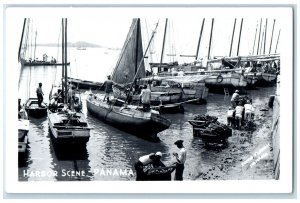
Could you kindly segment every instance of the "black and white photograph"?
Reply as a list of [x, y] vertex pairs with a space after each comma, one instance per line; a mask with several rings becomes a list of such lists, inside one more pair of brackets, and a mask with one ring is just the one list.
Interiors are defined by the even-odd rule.
[[[4, 114], [6, 118], [5, 155], [8, 191], [29, 192], [70, 192], [70, 185], [79, 184], [72, 192], [99, 192], [111, 190], [133, 193], [146, 191], [148, 187], [154, 187], [153, 192], [172, 192], [167, 186], [185, 187], [181, 192], [222, 192], [269, 192], [273, 189], [265, 186], [274, 185], [273, 191], [291, 192], [292, 142], [293, 48], [293, 11], [287, 7], [172, 7], [168, 8], [122, 7], [12, 7], [5, 8], [5, 79]], [[252, 189], [243, 188], [244, 183]]]

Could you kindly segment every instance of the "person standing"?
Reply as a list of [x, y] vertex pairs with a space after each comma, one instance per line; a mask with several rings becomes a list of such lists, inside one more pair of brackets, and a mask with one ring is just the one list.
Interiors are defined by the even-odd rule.
[[112, 88], [115, 83], [111, 80], [111, 76], [109, 75], [108, 74], [107, 79], [104, 84], [105, 84], [105, 96], [103, 100], [104, 102], [106, 98], [107, 99], [107, 103], [109, 103], [109, 98], [110, 96], [113, 92], [113, 88]]
[[229, 107], [229, 110], [227, 112], [227, 125], [233, 127], [235, 127], [235, 109], [231, 107]]
[[150, 107], [151, 93], [151, 91], [147, 85], [144, 85], [144, 89], [142, 90], [140, 95], [141, 99], [141, 102], [143, 106], [143, 111], [145, 112], [149, 111]]
[[42, 83], [39, 83], [39, 86], [36, 91], [37, 96], [38, 100], [38, 106], [41, 107], [43, 106], [41, 105], [43, 101], [43, 98], [44, 94], [42, 90]]
[[177, 153], [173, 153], [176, 159], [176, 167], [175, 176], [175, 180], [182, 181], [183, 179], [184, 164], [186, 160], [186, 156], [187, 154], [186, 150], [183, 145], [183, 140], [177, 140], [174, 144], [179, 148], [179, 152]]
[[238, 106], [235, 108], [235, 114], [237, 129], [239, 129], [240, 131], [241, 127], [244, 113], [244, 107], [242, 103], [243, 102], [239, 102]]
[[250, 101], [251, 100], [247, 100], [245, 106], [244, 104], [245, 112], [245, 120], [250, 121], [254, 118], [254, 109]]
[[231, 104], [233, 108], [235, 108], [237, 104], [236, 102], [237, 102], [239, 98], [239, 93], [238, 95], [239, 91], [240, 90], [236, 90], [235, 93], [233, 93], [231, 100]]
[[75, 96], [75, 86], [71, 85], [70, 87], [69, 85], [69, 89], [67, 94], [68, 96], [68, 102], [71, 110], [75, 109], [74, 108]]

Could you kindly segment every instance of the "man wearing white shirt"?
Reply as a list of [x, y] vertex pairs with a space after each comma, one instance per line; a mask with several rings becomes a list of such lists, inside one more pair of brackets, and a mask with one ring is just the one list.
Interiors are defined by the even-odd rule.
[[245, 110], [245, 120], [249, 121], [253, 119], [254, 115], [254, 109], [250, 101], [248, 99], [245, 105], [244, 104]]
[[177, 140], [174, 144], [180, 149], [178, 153], [173, 153], [176, 159], [176, 165], [175, 180], [177, 180], [182, 181], [183, 179], [184, 164], [186, 160], [186, 154], [187, 154], [186, 150], [183, 145], [183, 140]]

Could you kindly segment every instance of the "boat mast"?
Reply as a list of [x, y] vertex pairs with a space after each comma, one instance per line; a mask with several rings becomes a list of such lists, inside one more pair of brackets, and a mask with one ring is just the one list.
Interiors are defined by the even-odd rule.
[[64, 36], [65, 38], [64, 33], [64, 19], [62, 19], [62, 80], [61, 78], [62, 82], [62, 100], [65, 101], [65, 97], [66, 97], [64, 89], [64, 52], [65, 54], [64, 49], [64, 39], [65, 41]]
[[34, 55], [34, 59], [32, 60], [35, 60], [36, 56], [35, 58], [36, 54], [36, 42], [37, 34], [37, 30], [35, 33], [35, 42]]
[[[264, 38], [265, 34], [264, 36], [265, 29], [263, 29], [262, 32], [262, 37], [260, 47], [259, 54], [262, 55], [262, 50]], [[264, 26], [265, 28], [265, 25]]]
[[265, 54], [266, 38], [267, 40], [266, 36], [267, 38], [267, 31], [268, 19], [266, 18], [265, 32], [264, 43], [264, 45], [263, 54]]
[[234, 36], [236, 23], [236, 19], [235, 17], [233, 29], [231, 42], [230, 47], [229, 57], [231, 57], [232, 48]]
[[259, 52], [260, 39], [261, 33], [262, 19], [262, 17], [260, 21], [259, 35], [258, 41], [257, 52], [257, 56]]
[[65, 33], [65, 38], [64, 43], [65, 41], [64, 47], [65, 55], [64, 53], [65, 57], [64, 58], [65, 73], [64, 77], [65, 75], [65, 91], [66, 95], [65, 100], [65, 104], [67, 104], [68, 98], [67, 96], [68, 92], [68, 84], [67, 69], [67, 18], [65, 18], [65, 30], [64, 35]]
[[269, 55], [271, 53], [271, 49], [272, 45], [273, 35], [275, 23], [276, 20], [274, 18], [272, 31], [271, 38], [269, 51]]
[[[156, 32], [158, 25], [158, 23], [157, 23], [155, 28], [152, 33], [152, 35], [147, 46], [147, 47], [143, 56], [143, 59], [144, 59], [147, 54], [149, 48]], [[134, 80], [135, 81], [139, 71], [143, 62], [144, 61], [142, 60], [141, 60], [138, 67], [137, 71], [134, 77], [129, 90], [132, 90], [134, 84]], [[128, 99], [129, 95], [129, 92], [128, 92], [125, 102], [126, 103]]]
[[237, 54], [238, 57], [239, 55], [240, 42], [242, 31], [243, 21], [243, 17], [241, 20], [240, 30], [238, 43]]
[[254, 52], [256, 39], [257, 34], [258, 22], [257, 22], [255, 34], [254, 42], [253, 46], [252, 55], [254, 55]]
[[276, 44], [275, 53], [277, 53], [277, 48], [279, 40], [281, 30], [279, 30], [279, 32], [277, 42]]
[[164, 52], [165, 46], [166, 32], [167, 30], [168, 18], [166, 18], [165, 26], [164, 33], [163, 42], [162, 46], [161, 57], [159, 67], [158, 72], [161, 72], [161, 67], [163, 59]]
[[201, 29], [199, 38], [196, 52], [195, 59], [197, 62], [199, 50], [202, 36], [204, 24], [205, 22], [205, 18], [203, 18]]
[[[212, 39], [213, 28], [214, 22], [214, 18], [212, 18], [211, 30], [209, 43], [208, 52], [207, 60], [209, 60], [210, 56], [211, 45]], [[206, 66], [207, 68], [207, 65]]]
[[136, 37], [136, 41], [135, 56], [135, 74], [137, 73], [138, 65], [138, 54], [139, 52], [138, 53], [139, 49], [138, 51], [139, 46], [138, 48], [139, 36], [140, 38], [138, 30], [141, 28], [139, 28], [140, 24], [140, 18], [138, 18], [137, 21], [137, 28]]
[[24, 33], [26, 24], [26, 20], [28, 19], [24, 18], [23, 26], [21, 38], [19, 48], [18, 57], [18, 61], [20, 61], [21, 56], [21, 52], [23, 41]]

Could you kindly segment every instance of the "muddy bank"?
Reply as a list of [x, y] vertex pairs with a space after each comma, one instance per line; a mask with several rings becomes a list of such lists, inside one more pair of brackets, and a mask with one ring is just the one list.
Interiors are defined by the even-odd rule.
[[233, 134], [232, 137], [228, 138], [228, 144], [227, 148], [217, 148], [206, 149], [216, 151], [215, 156], [204, 157], [208, 159], [212, 158], [215, 164], [207, 166], [209, 165], [202, 164], [195, 170], [189, 173], [189, 179], [208, 180], [244, 179], [242, 180], [251, 179], [274, 179], [273, 164], [273, 147], [271, 130], [272, 126], [272, 122], [273, 110], [268, 108], [266, 104], [263, 103], [255, 107], [255, 124], [256, 128], [252, 131], [238, 130], [233, 130]]

